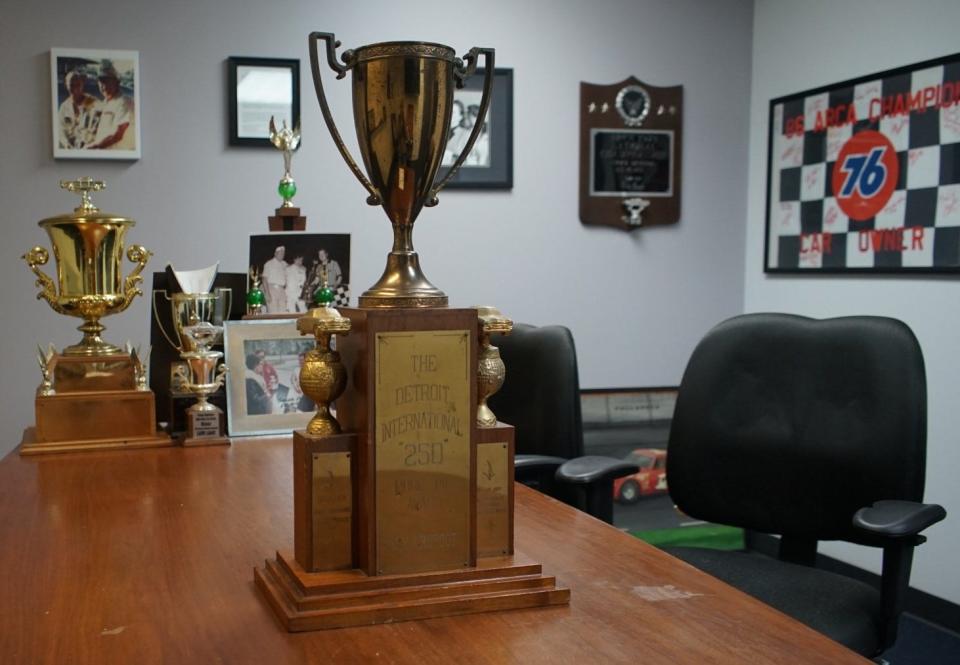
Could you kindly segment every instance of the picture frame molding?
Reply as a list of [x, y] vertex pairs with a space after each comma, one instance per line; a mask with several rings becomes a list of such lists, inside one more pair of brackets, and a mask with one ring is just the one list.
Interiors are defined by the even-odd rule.
[[269, 67], [289, 69], [291, 73], [292, 96], [291, 101], [291, 129], [299, 123], [301, 118], [300, 97], [300, 60], [295, 58], [275, 58], [236, 56], [231, 56], [227, 58], [228, 114], [228, 144], [232, 146], [255, 147], [273, 147], [269, 138], [243, 137], [239, 135], [238, 116], [237, 83], [237, 72], [239, 67]]

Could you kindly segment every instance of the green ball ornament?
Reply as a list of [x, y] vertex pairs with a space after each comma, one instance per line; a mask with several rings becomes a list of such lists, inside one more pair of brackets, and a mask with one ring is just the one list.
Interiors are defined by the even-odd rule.
[[314, 302], [318, 305], [323, 306], [328, 305], [334, 301], [335, 295], [331, 288], [324, 286], [316, 290], [314, 294]]
[[278, 186], [278, 192], [284, 201], [288, 201], [294, 197], [297, 191], [296, 182], [292, 180], [281, 180]]
[[264, 292], [260, 289], [254, 289], [248, 292], [246, 300], [248, 305], [253, 306], [261, 306], [265, 304], [265, 296]]

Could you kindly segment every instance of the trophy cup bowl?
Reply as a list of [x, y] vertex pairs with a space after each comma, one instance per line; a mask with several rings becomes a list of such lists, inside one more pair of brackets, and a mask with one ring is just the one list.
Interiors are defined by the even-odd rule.
[[[137, 264], [128, 276], [123, 279], [121, 266], [126, 231], [136, 223], [132, 220], [100, 213], [89, 201], [87, 192], [102, 189], [102, 184], [83, 179], [61, 184], [64, 188], [84, 192], [84, 203], [74, 213], [44, 220], [38, 223], [48, 234], [56, 262], [56, 282], [39, 269], [49, 261], [49, 251], [38, 245], [22, 256], [37, 277], [37, 286], [42, 289], [37, 298], [43, 298], [58, 313], [81, 318], [85, 321], [78, 329], [84, 333], [81, 342], [64, 349], [63, 354], [69, 356], [103, 356], [123, 353], [120, 347], [105, 342], [100, 336], [105, 327], [99, 322], [102, 317], [124, 311], [141, 291], [139, 285], [142, 280], [141, 273], [151, 255], [144, 247], [135, 245], [126, 250], [127, 259]], [[87, 187], [75, 186], [78, 182]]]
[[222, 340], [223, 328], [206, 322], [201, 322], [183, 327], [182, 338], [185, 347], [189, 346], [190, 350], [181, 352], [181, 357], [189, 366], [189, 376], [184, 375], [185, 387], [198, 398], [198, 402], [191, 406], [188, 411], [196, 413], [209, 412], [219, 413], [220, 409], [207, 401], [208, 397], [218, 391], [224, 382], [227, 368], [222, 366], [217, 370], [219, 361], [223, 356], [223, 352], [213, 351], [209, 347]]
[[[391, 222], [394, 234], [393, 247], [381, 278], [358, 298], [360, 306], [369, 308], [446, 307], [448, 297], [424, 277], [412, 240], [413, 224], [423, 207], [436, 205], [438, 193], [459, 169], [480, 133], [489, 103], [493, 79], [494, 49], [473, 48], [461, 60], [449, 46], [422, 42], [385, 42], [361, 47], [342, 53], [343, 65], [336, 60], [336, 48], [340, 45], [332, 33], [313, 32], [309, 38], [312, 73], [321, 110], [334, 141], [351, 170], [368, 192], [368, 204], [382, 206]], [[485, 56], [486, 74], [478, 118], [463, 150], [445, 177], [438, 183], [434, 182], [443, 157], [450, 130], [454, 90], [473, 74], [480, 54]], [[363, 174], [345, 146], [333, 121], [321, 82], [318, 49], [318, 40], [325, 40], [328, 65], [342, 78], [352, 69], [353, 112], [360, 151], [367, 175]]]
[[[153, 290], [153, 302], [154, 314], [161, 332], [171, 346], [181, 353], [199, 350], [194, 335], [185, 334], [185, 328], [199, 324], [210, 324], [209, 328], [219, 331], [215, 339], [208, 342], [208, 347], [219, 343], [222, 337], [222, 322], [228, 318], [232, 302], [232, 291], [228, 288], [211, 289], [218, 270], [219, 263], [201, 270], [181, 271], [171, 268], [175, 278], [183, 291], [171, 294], [162, 290]], [[170, 302], [173, 334], [169, 334], [165, 328], [157, 306], [158, 296], [162, 296]]]

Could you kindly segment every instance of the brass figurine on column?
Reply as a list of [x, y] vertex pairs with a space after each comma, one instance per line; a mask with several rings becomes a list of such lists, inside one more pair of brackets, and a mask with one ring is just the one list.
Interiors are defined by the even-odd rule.
[[478, 306], [480, 348], [478, 364], [478, 405], [476, 418], [478, 427], [494, 427], [497, 423], [497, 418], [486, 401], [501, 388], [505, 379], [506, 370], [497, 347], [491, 344], [490, 337], [493, 333], [509, 334], [513, 328], [513, 322], [502, 315], [497, 308], [489, 306]]
[[300, 374], [300, 386], [304, 393], [313, 400], [317, 408], [316, 413], [306, 427], [306, 434], [313, 436], [328, 436], [342, 433], [340, 425], [330, 412], [329, 405], [341, 395], [346, 385], [347, 375], [339, 353], [331, 348], [331, 340], [335, 334], [347, 334], [351, 327], [351, 321], [341, 316], [334, 307], [318, 307], [298, 319], [297, 326], [302, 335], [314, 335], [318, 346], [307, 353]]
[[[31, 454], [116, 448], [139, 448], [171, 445], [170, 437], [156, 431], [154, 394], [144, 389], [142, 364], [139, 357], [103, 340], [101, 318], [124, 311], [141, 292], [142, 272], [151, 254], [143, 246], [133, 245], [125, 249], [124, 236], [135, 220], [101, 212], [93, 203], [89, 194], [105, 189], [105, 183], [88, 178], [75, 180], [60, 182], [61, 188], [81, 194], [81, 203], [72, 213], [44, 219], [38, 224], [48, 232], [56, 262], [56, 281], [39, 269], [49, 261], [49, 250], [35, 246], [22, 257], [36, 276], [40, 294], [56, 312], [83, 319], [81, 340], [58, 353], [40, 350], [38, 358], [44, 378], [35, 398], [36, 426], [26, 431], [20, 450], [21, 454]], [[124, 255], [136, 265], [127, 277], [122, 277], [122, 259]]]

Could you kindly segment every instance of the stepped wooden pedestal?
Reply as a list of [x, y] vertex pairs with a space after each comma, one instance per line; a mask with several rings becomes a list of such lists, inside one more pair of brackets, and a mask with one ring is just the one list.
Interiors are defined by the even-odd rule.
[[349, 379], [344, 394], [335, 398], [339, 421], [347, 433], [316, 437], [299, 430], [293, 435], [294, 521], [294, 553], [283, 552], [254, 572], [255, 581], [288, 631], [304, 631], [570, 603], [570, 589], [558, 588], [555, 578], [543, 575], [540, 565], [513, 551], [513, 427], [500, 423], [488, 429], [476, 426], [479, 319], [476, 309], [343, 309], [342, 314], [351, 320], [350, 333], [337, 336], [337, 348]]
[[476, 566], [468, 569], [399, 575], [369, 576], [358, 570], [306, 573], [290, 554], [278, 552], [275, 560], [267, 561], [264, 568], [255, 570], [255, 582], [264, 593], [286, 630], [295, 632], [384, 623], [503, 610], [568, 604], [570, 594], [569, 589], [558, 588], [553, 577], [542, 576], [540, 564], [529, 561], [520, 555], [481, 559]]

